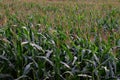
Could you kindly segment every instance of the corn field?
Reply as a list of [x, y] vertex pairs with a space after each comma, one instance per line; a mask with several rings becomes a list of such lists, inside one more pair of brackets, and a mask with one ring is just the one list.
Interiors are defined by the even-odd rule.
[[120, 80], [120, 0], [90, 0], [92, 1], [86, 0], [61, 0], [63, 1], [55, 0], [45, 0], [47, 1], [41, 0], [0, 0], [0, 80], [103, 80]]

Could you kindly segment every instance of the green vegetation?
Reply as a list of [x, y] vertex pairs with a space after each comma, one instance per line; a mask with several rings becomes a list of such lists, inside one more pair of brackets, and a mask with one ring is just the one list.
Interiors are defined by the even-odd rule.
[[120, 21], [120, 0], [114, 0], [114, 2], [111, 0], [101, 1], [103, 0], [91, 0], [91, 2], [83, 1], [56, 1], [22, 0], [0, 0], [0, 80], [45, 80], [99, 80], [103, 79], [104, 80], [113, 80], [120, 79]]

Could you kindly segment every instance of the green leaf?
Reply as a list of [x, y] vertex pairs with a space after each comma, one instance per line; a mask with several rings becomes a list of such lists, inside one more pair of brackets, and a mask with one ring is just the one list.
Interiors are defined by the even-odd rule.
[[28, 74], [31, 69], [31, 65], [34, 63], [30, 62], [32, 63], [27, 64], [24, 69], [23, 74], [24, 75]]
[[61, 61], [60, 63], [62, 64], [69, 69], [71, 69], [69, 65], [66, 63]]
[[45, 52], [42, 48], [42, 47], [34, 43], [30, 43], [31, 46], [34, 47], [40, 51], [42, 51], [44, 54]]
[[48, 59], [47, 57], [43, 56], [36, 56], [36, 58], [44, 59], [46, 61], [51, 65], [54, 66], [53, 62]]

